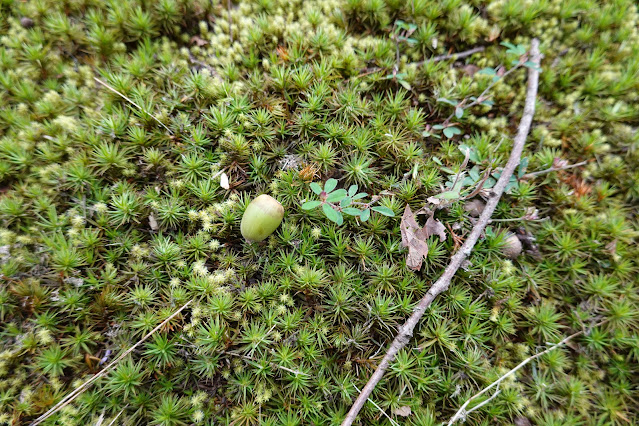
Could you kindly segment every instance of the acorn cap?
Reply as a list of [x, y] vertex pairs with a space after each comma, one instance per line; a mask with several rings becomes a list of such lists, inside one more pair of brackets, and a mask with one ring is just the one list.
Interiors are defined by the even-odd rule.
[[26, 17], [24, 17], [20, 19], [20, 23], [22, 27], [27, 28], [32, 28], [35, 24], [34, 20], [30, 18]]
[[262, 241], [273, 233], [281, 223], [284, 215], [284, 207], [275, 199], [267, 194], [262, 194], [253, 200], [248, 206], [245, 211], [241, 221], [241, 232], [244, 238], [250, 241], [257, 242]]
[[514, 234], [509, 232], [504, 240], [504, 244], [501, 249], [502, 254], [511, 259], [515, 259], [521, 254], [522, 250], [522, 244], [518, 237]]

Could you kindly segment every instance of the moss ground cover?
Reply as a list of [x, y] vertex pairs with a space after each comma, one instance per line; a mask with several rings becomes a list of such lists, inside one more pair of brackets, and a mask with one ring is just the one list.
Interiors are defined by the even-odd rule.
[[[487, 232], [449, 288], [428, 310], [410, 344], [399, 354], [359, 418], [362, 424], [436, 425], [448, 421], [464, 401], [523, 360], [580, 329], [587, 332], [526, 366], [502, 385], [500, 395], [468, 416], [469, 424], [609, 425], [638, 423], [639, 310], [637, 286], [639, 165], [639, 41], [637, 8], [631, 0], [498, 0], [326, 0], [292, 1], [118, 0], [0, 0], [0, 422], [27, 425], [187, 302], [192, 304], [80, 397], [45, 422], [63, 425], [109, 423], [173, 425], [194, 424], [339, 424], [400, 326], [472, 227], [481, 198], [480, 181], [488, 186], [507, 158], [523, 105], [526, 77], [525, 52], [532, 36], [540, 39], [544, 56], [535, 118], [522, 163]], [[421, 271], [408, 269], [399, 220], [407, 204], [415, 211], [429, 203], [448, 238], [431, 235]], [[320, 208], [302, 209], [305, 202], [319, 200], [311, 185], [334, 178], [338, 191], [355, 185], [380, 207], [368, 217], [344, 214], [340, 222]], [[239, 223], [249, 202], [263, 192], [275, 197], [286, 210], [281, 227], [260, 244], [243, 240]], [[520, 256], [503, 255], [511, 233], [535, 237]], [[428, 60], [434, 57], [476, 48], [476, 53], [459, 59]], [[578, 168], [536, 173], [583, 162]]]

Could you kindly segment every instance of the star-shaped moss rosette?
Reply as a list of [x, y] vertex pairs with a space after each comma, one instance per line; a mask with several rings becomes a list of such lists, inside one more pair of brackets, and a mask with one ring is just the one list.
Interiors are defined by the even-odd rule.
[[373, 204], [381, 199], [381, 195], [373, 196], [370, 202], [366, 202], [360, 201], [369, 196], [367, 192], [358, 192], [358, 185], [351, 185], [348, 190], [342, 188], [336, 189], [338, 181], [332, 178], [326, 181], [323, 190], [318, 183], [313, 182], [309, 185], [312, 191], [321, 199], [308, 201], [301, 205], [303, 210], [311, 210], [321, 206], [324, 213], [328, 219], [339, 225], [343, 225], [343, 215], [347, 215], [358, 217], [362, 222], [366, 222], [370, 217], [372, 211], [376, 212], [389, 217], [394, 217], [394, 211], [388, 207]]
[[[0, 419], [0, 424], [30, 424], [72, 392], [78, 397], [45, 422], [57, 424], [340, 424], [400, 327], [471, 232], [505, 164], [524, 103], [530, 33], [539, 35], [543, 57], [534, 119], [521, 161], [479, 242], [448, 290], [429, 307], [405, 350], [400, 351], [357, 419], [362, 424], [393, 423], [408, 424], [446, 424], [469, 397], [523, 360], [582, 330], [583, 334], [517, 370], [495, 398], [467, 405], [469, 424], [638, 424], [639, 297], [637, 289], [639, 169], [637, 88], [639, 84], [639, 14], [634, 0], [519, 0], [497, 1], [282, 0], [34, 1], [1, 0], [0, 5]], [[416, 213], [431, 196], [438, 200], [436, 217], [446, 228], [447, 240], [431, 235], [418, 273], [405, 266], [408, 250], [402, 246], [401, 217], [407, 204]], [[269, 194], [285, 208], [286, 219], [259, 245], [241, 236], [241, 217], [257, 194]], [[110, 364], [144, 336], [150, 336], [82, 394], [77, 385]], [[513, 233], [522, 243], [522, 253], [512, 260], [504, 252]], [[372, 209], [384, 206], [396, 213], [393, 219]], [[384, 188], [393, 194], [371, 202]], [[191, 304], [163, 325], [188, 300]], [[308, 200], [313, 210], [299, 208]]]

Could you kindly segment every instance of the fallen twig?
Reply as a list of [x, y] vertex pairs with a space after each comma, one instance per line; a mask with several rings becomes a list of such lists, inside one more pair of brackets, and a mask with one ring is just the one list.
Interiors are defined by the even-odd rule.
[[[293, 374], [298, 375], [310, 376], [309, 374], [296, 370], [291, 369], [277, 364], [273, 362], [268, 363], [274, 367]], [[236, 352], [227, 351], [225, 353], [245, 359], [251, 361], [255, 361], [255, 359], [251, 357], [242, 354], [234, 353]]]
[[434, 299], [441, 293], [447, 290], [453, 277], [464, 261], [469, 255], [482, 234], [503, 193], [520, 161], [521, 156], [534, 114], [539, 75], [538, 67], [540, 62], [539, 43], [538, 39], [533, 39], [531, 45], [531, 60], [537, 65], [528, 69], [528, 85], [523, 113], [509, 159], [489, 196], [485, 207], [473, 229], [461, 248], [452, 256], [449, 264], [442, 274], [414, 309], [413, 313], [401, 328], [375, 371], [345, 417], [342, 426], [348, 426], [352, 424], [375, 387], [397, 354], [409, 341], [417, 324]]
[[160, 324], [148, 333], [132, 346], [125, 351], [99, 372], [94, 375], [70, 393], [45, 413], [32, 422], [30, 426], [36, 426], [54, 414], [72, 401], [85, 391], [98, 379], [105, 375], [119, 363], [125, 357], [157, 331], [164, 327], [168, 322], [174, 318], [190, 304], [193, 300], [190, 300]]
[[490, 402], [491, 401], [498, 396], [501, 392], [498, 385], [494, 393], [487, 399], [471, 409], [464, 412], [464, 417], [468, 415], [470, 413], [479, 409]]
[[[479, 46], [465, 51], [431, 57], [427, 59], [421, 61], [409, 63], [408, 65], [412, 65], [419, 66], [424, 64], [428, 62], [437, 62], [454, 58], [459, 59], [470, 56], [476, 53], [483, 52], [486, 48], [483, 46]], [[383, 70], [383, 67], [371, 67], [363, 69], [361, 74], [360, 74], [355, 77], [361, 77]], [[395, 70], [398, 70], [399, 57], [396, 57], [396, 63]]]
[[[549, 347], [543, 351], [527, 358], [503, 375], [498, 379], [466, 401], [449, 421], [448, 426], [453, 425], [456, 421], [461, 420], [463, 421], [469, 413], [478, 409], [496, 397], [500, 391], [498, 388], [500, 383], [520, 369], [528, 363], [561, 346], [565, 344], [572, 339], [584, 333], [584, 329], [565, 338], [556, 344]], [[494, 394], [486, 400], [469, 410], [465, 410], [469, 403], [471, 402], [495, 387], [497, 388]]]
[[228, 19], [229, 31], [229, 35], [231, 43], [233, 43], [233, 36], [232, 23], [233, 25], [231, 10], [231, 0], [227, 0]]
[[473, 54], [483, 52], [486, 48], [483, 46], [479, 46], [466, 51], [451, 53], [452, 54], [441, 55], [429, 58], [422, 61], [412, 63], [410, 64], [419, 66], [429, 62], [437, 62], [450, 59], [459, 59], [473, 55]]
[[535, 218], [533, 219], [526, 216], [522, 216], [522, 217], [515, 218], [499, 219], [491, 219], [490, 218], [489, 223], [513, 222], [536, 221], [546, 220], [543, 218]]
[[[112, 426], [117, 420], [124, 411], [124, 409], [122, 409], [114, 418], [109, 424], [108, 426]], [[124, 408], [126, 409], [128, 406], [128, 405]]]
[[164, 128], [171, 134], [173, 133], [169, 128], [156, 117], [154, 115], [147, 111], [141, 106], [125, 95], [101, 80], [94, 76], [95, 81], [105, 87], [109, 90], [115, 93], [136, 107], [140, 110], [148, 115]]
[[[399, 426], [399, 424], [394, 420], [377, 404], [372, 400], [370, 398], [369, 401], [370, 402], [390, 421], [393, 426]], [[354, 385], [355, 389], [359, 392], [361, 392], [361, 391], [358, 387]]]
[[523, 175], [521, 179], [527, 179], [538, 176], [540, 175], [557, 171], [565, 170], [582, 166], [588, 164], [588, 161], [583, 161], [578, 163], [577, 163], [560, 167], [551, 167], [547, 169], [535, 172], [528, 173]]
[[467, 196], [463, 197], [463, 201], [474, 197], [481, 192], [485, 183], [490, 176], [492, 169], [491, 167], [488, 167], [485, 171], [484, 173], [477, 184], [476, 188], [469, 194]]

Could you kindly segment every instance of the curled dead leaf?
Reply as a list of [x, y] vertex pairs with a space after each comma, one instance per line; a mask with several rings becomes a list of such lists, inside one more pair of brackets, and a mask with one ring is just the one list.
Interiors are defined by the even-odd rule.
[[427, 199], [427, 202], [435, 206], [442, 204], [442, 200], [439, 199], [433, 196]]
[[566, 167], [569, 164], [567, 160], [559, 158], [560, 157], [555, 157], [553, 160], [552, 164], [552, 168], [559, 169]]
[[407, 247], [408, 251], [406, 262], [408, 268], [414, 270], [420, 270], [422, 265], [422, 259], [428, 255], [428, 246], [421, 234], [421, 230], [409, 205], [407, 205], [401, 220], [401, 225], [402, 246]]
[[438, 220], [434, 219], [432, 214], [427, 220], [423, 230], [427, 239], [431, 235], [438, 235], [443, 243], [446, 239], [446, 230], [443, 224]]
[[[428, 255], [428, 248], [427, 239], [432, 235], [438, 235], [443, 242], [447, 237], [444, 225], [438, 220], [434, 218], [434, 214], [429, 208], [422, 208], [414, 214], [408, 204], [403, 214], [400, 227], [401, 228], [402, 246], [408, 248], [408, 252], [406, 260], [406, 264], [409, 269], [417, 271], [421, 269], [423, 259]], [[424, 227], [420, 227], [416, 219], [418, 214], [428, 214], [429, 216]]]
[[486, 205], [484, 201], [480, 199], [474, 199], [469, 201], [464, 204], [464, 210], [472, 217], [479, 217], [483, 211]]

